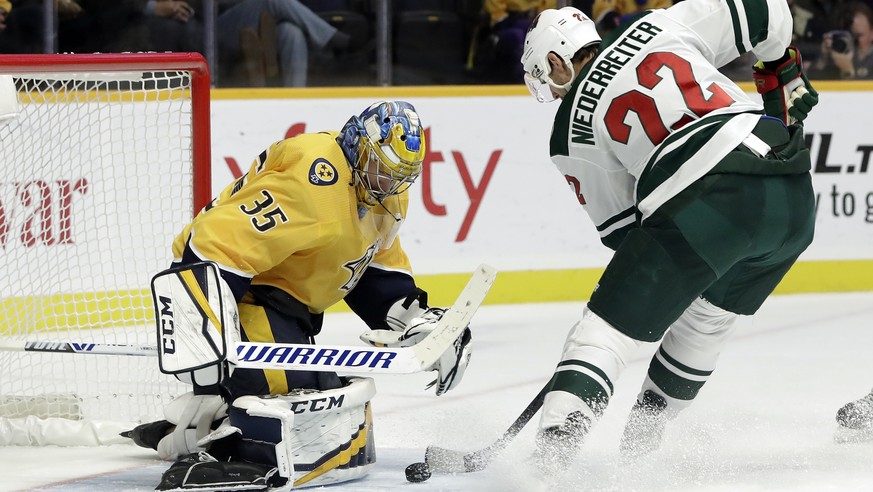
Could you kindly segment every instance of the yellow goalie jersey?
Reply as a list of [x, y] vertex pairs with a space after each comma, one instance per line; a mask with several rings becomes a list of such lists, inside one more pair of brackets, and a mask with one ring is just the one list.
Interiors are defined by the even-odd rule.
[[174, 256], [181, 259], [186, 246], [201, 259], [216, 261], [226, 272], [251, 280], [252, 285], [268, 285], [281, 289], [308, 306], [312, 313], [319, 313], [343, 299], [356, 284], [372, 260], [386, 268], [410, 272], [409, 260], [394, 236], [406, 214], [408, 203], [407, 192], [384, 199], [384, 207], [362, 208], [357, 202], [352, 172], [336, 139], [336, 132], [301, 135], [273, 144], [255, 160], [246, 175], [228, 185], [182, 232], [173, 243]]

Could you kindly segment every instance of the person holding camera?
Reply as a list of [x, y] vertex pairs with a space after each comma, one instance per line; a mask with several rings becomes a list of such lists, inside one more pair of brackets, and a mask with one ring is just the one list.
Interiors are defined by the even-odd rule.
[[811, 75], [817, 78], [862, 79], [873, 79], [873, 9], [863, 3], [853, 2], [847, 7], [847, 23], [848, 30], [838, 30], [830, 31], [824, 34], [821, 47], [821, 54], [812, 68]]

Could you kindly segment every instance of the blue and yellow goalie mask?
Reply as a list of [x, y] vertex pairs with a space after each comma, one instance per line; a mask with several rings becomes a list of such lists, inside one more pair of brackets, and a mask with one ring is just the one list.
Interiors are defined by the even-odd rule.
[[407, 189], [420, 175], [426, 150], [425, 139], [417, 112], [411, 104], [401, 101], [383, 101], [372, 105], [358, 116], [354, 116], [346, 123], [337, 139], [353, 171], [358, 201], [368, 206], [373, 206], [389, 196], [400, 194]]

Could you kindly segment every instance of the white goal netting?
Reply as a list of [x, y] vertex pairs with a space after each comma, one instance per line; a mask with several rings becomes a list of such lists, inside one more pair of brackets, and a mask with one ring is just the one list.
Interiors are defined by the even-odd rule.
[[[43, 437], [7, 436], [57, 418], [65, 421], [134, 423], [160, 418], [163, 405], [186, 388], [158, 371], [156, 358], [11, 351], [7, 348], [28, 341], [140, 345], [155, 345], [154, 313], [148, 288], [152, 276], [171, 262], [171, 240], [192, 217], [196, 204], [195, 187], [208, 188], [208, 155], [195, 155], [194, 148], [208, 140], [208, 106], [191, 103], [195, 88], [202, 91], [204, 70], [191, 69], [186, 57], [181, 64], [176, 55], [50, 55], [47, 63], [22, 68], [21, 58], [0, 56], [0, 293], [0, 344], [8, 347], [0, 352], [0, 443], [40, 443]], [[41, 57], [30, 55], [27, 60], [37, 63]], [[70, 57], [79, 58], [82, 64], [69, 63]], [[49, 62], [63, 59], [64, 65]]]

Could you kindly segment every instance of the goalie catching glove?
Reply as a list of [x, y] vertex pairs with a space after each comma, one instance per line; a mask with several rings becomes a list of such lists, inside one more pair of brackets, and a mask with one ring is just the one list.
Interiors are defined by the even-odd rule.
[[808, 115], [811, 110], [818, 102], [818, 93], [812, 86], [802, 70], [802, 60], [799, 50], [792, 46], [787, 49], [785, 55], [778, 60], [768, 62], [758, 61], [753, 68], [753, 76], [757, 91], [762, 96], [765, 113], [769, 116], [779, 118], [787, 125], [802, 122]]
[[[414, 346], [428, 336], [436, 327], [445, 310], [440, 308], [426, 308], [426, 293], [419, 291], [397, 302], [388, 312], [388, 319], [396, 321], [388, 324], [396, 331], [386, 330], [371, 330], [360, 335], [361, 340], [372, 345], [396, 348]], [[439, 358], [429, 370], [437, 371], [437, 378], [425, 388], [436, 387], [436, 395], [441, 395], [458, 385], [462, 379], [472, 353], [471, 330], [467, 327], [458, 339]], [[397, 320], [410, 321], [404, 326], [396, 323]]]

